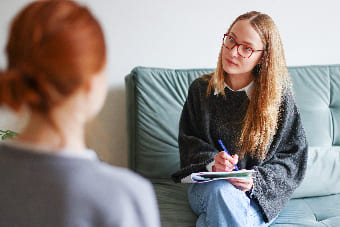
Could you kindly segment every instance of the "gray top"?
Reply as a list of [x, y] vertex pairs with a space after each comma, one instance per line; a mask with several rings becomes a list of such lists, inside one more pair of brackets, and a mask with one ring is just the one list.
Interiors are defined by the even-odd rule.
[[[187, 99], [184, 105], [179, 126], [179, 146], [181, 162], [181, 170], [171, 175], [175, 182], [181, 182], [182, 179], [194, 172], [207, 171], [207, 165], [213, 161], [215, 156], [222, 150], [218, 142], [220, 138], [231, 154], [234, 154], [238, 152], [236, 141], [238, 140], [240, 131], [242, 126], [242, 120], [246, 113], [249, 103], [249, 99], [245, 91], [233, 91], [225, 87], [226, 97], [219, 95], [211, 95], [207, 98], [207, 89], [209, 81], [209, 77], [200, 77], [194, 81], [190, 87]], [[246, 194], [255, 201], [261, 209], [265, 221], [268, 222], [275, 218], [291, 197], [294, 191], [302, 181], [305, 173], [307, 162], [307, 142], [300, 116], [291, 91], [285, 91], [281, 103], [277, 131], [270, 145], [266, 160], [259, 160], [247, 155], [238, 162], [239, 169], [255, 169], [257, 173], [254, 180], [254, 188]]]
[[19, 147], [1, 143], [0, 148], [0, 226], [23, 226], [27, 227], [78, 226], [85, 227], [89, 226], [102, 227], [107, 226], [136, 227], [160, 227], [160, 222], [156, 199], [151, 185], [148, 181], [129, 170], [111, 166], [99, 161], [88, 158], [48, 154], [26, 150]]

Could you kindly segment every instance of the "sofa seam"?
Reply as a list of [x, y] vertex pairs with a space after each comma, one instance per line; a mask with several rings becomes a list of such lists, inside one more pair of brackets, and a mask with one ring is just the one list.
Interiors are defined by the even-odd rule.
[[[131, 86], [133, 90], [130, 94], [127, 90], [126, 93], [130, 97], [127, 97], [127, 104], [128, 102], [127, 108], [131, 107], [130, 111], [128, 111], [129, 116], [127, 120], [129, 121], [127, 125], [130, 124], [128, 127], [128, 139], [127, 137], [128, 143], [128, 149], [129, 149], [128, 153], [129, 155], [128, 160], [128, 164], [129, 168], [135, 171], [136, 171], [136, 161], [137, 163], [136, 156], [136, 113], [136, 98], [135, 100], [136, 93], [135, 80], [136, 75], [135, 68], [131, 71], [129, 75], [127, 76], [129, 81], [128, 82], [126, 87], [127, 87]], [[131, 140], [135, 141], [132, 144]], [[133, 101], [130, 100], [133, 99]], [[130, 129], [132, 128], [133, 130]]]
[[304, 200], [306, 201], [304, 201], [307, 206], [313, 214], [316, 222], [320, 223], [320, 222], [317, 218], [316, 214], [312, 208], [309, 204], [308, 201]]
[[327, 73], [329, 80], [329, 88], [328, 92], [329, 92], [328, 96], [329, 100], [328, 107], [331, 119], [330, 131], [331, 135], [332, 145], [334, 142], [334, 133], [333, 126], [334, 122], [333, 121], [333, 117], [331, 107], [331, 101], [332, 103], [331, 96], [331, 81], [330, 68], [329, 66], [327, 67], [328, 73]]

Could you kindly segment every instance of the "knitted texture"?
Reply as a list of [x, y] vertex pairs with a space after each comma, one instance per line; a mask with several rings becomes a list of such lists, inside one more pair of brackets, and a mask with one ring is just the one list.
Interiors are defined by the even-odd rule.
[[[180, 121], [178, 138], [181, 164], [181, 169], [172, 175], [173, 180], [177, 182], [194, 172], [203, 171], [207, 171], [206, 165], [214, 160], [214, 158], [222, 149], [217, 141], [221, 139], [227, 148], [230, 154], [238, 154], [237, 144], [241, 129], [241, 122], [246, 113], [249, 104], [249, 100], [245, 91], [235, 91], [225, 88], [226, 96], [218, 95], [213, 95], [207, 96], [207, 89], [209, 81], [205, 78], [198, 78], [190, 86], [187, 99], [184, 105]], [[246, 194], [255, 201], [261, 208], [264, 220], [268, 222], [276, 217], [291, 197], [294, 191], [302, 181], [306, 169], [307, 161], [307, 141], [298, 110], [291, 91], [287, 91], [282, 98], [277, 131], [269, 148], [267, 156], [265, 160], [258, 160], [247, 155], [238, 162], [239, 169], [255, 169], [257, 173], [254, 180], [254, 188]]]

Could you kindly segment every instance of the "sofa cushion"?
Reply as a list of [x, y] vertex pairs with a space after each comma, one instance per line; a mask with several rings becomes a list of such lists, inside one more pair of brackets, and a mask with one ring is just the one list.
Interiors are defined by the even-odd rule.
[[282, 210], [278, 217], [275, 221], [271, 226], [276, 227], [304, 226], [308, 227], [319, 226], [339, 226], [340, 220], [340, 194], [326, 196], [296, 199], [293, 199], [289, 201], [287, 206]]
[[[314, 146], [330, 146], [332, 141], [331, 134], [331, 117], [329, 109], [330, 87], [330, 79], [328, 75], [328, 69], [320, 68], [311, 68], [313, 69], [297, 67], [290, 69], [291, 78], [292, 78], [295, 96], [301, 115], [308, 139], [309, 145]], [[314, 133], [317, 128], [318, 133]]]
[[203, 74], [211, 72], [211, 69], [178, 70], [136, 67], [126, 78], [127, 101], [128, 125], [129, 165], [129, 167], [148, 178], [162, 178], [169, 179], [170, 175], [179, 169], [179, 155], [177, 138], [178, 136], [178, 127], [180, 115], [183, 106], [186, 99], [188, 88], [193, 80]]
[[289, 67], [289, 72], [293, 83], [293, 87], [297, 104], [299, 108], [304, 126], [306, 130], [307, 138], [310, 146], [324, 146], [328, 147], [333, 145], [338, 146], [340, 145], [340, 134], [339, 130], [340, 124], [340, 101], [339, 97], [340, 91], [340, 65], [333, 65], [329, 66], [326, 65], [322, 66], [309, 66]]
[[177, 184], [170, 180], [162, 179], [153, 181], [153, 184], [157, 198], [159, 207], [162, 225], [164, 227], [172, 227], [176, 226], [185, 227], [194, 227], [196, 222], [197, 217], [192, 211], [188, 202], [187, 193], [188, 188], [190, 184]]
[[305, 197], [320, 196], [333, 194], [340, 193], [340, 146], [333, 146], [331, 147], [309, 147], [308, 154], [308, 158], [307, 169], [306, 174], [303, 181], [294, 193], [293, 197], [296, 198]]

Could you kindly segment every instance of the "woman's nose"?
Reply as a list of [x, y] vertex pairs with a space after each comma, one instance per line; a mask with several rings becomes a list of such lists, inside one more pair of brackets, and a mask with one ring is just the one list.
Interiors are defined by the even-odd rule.
[[236, 44], [234, 47], [230, 49], [231, 54], [233, 57], [237, 57], [238, 55], [238, 49], [237, 51], [238, 48]]

